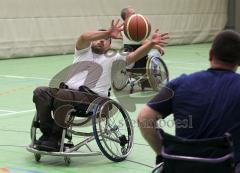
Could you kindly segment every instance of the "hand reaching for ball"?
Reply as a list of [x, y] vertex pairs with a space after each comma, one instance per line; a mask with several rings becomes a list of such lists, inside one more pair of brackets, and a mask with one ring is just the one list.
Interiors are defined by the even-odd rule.
[[110, 28], [108, 30], [111, 38], [116, 39], [118, 39], [122, 30], [123, 30], [123, 23], [120, 22], [120, 19], [119, 19], [116, 21], [112, 20], [112, 22]]
[[167, 39], [169, 39], [169, 37], [168, 33], [159, 33], [159, 32], [158, 28], [153, 34], [151, 39], [152, 43], [157, 45], [164, 46], [166, 43], [167, 45]]

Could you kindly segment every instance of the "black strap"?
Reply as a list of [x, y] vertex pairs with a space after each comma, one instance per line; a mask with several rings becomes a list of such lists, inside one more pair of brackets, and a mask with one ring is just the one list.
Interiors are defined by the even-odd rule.
[[82, 85], [83, 86], [80, 86], [78, 90], [82, 92], [86, 92], [92, 95], [99, 95], [93, 91], [86, 86]]
[[62, 89], [68, 89], [69, 88], [68, 85], [67, 85], [63, 82], [62, 81], [59, 85], [59, 88]]

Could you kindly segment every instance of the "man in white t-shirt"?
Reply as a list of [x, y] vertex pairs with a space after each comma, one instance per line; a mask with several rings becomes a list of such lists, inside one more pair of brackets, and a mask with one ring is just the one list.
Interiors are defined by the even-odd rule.
[[113, 62], [118, 60], [125, 61], [127, 65], [138, 60], [145, 55], [155, 44], [165, 44], [169, 34], [155, 32], [150, 41], [139, 48], [135, 51], [125, 56], [118, 54], [110, 57], [107, 53], [110, 48], [111, 40], [116, 38], [122, 30], [122, 25], [119, 21], [112, 21], [111, 26], [106, 30], [102, 30], [90, 32], [87, 32], [81, 35], [77, 41], [75, 51], [73, 66], [80, 66], [72, 71], [76, 71], [61, 88], [39, 87], [34, 90], [33, 101], [36, 105], [37, 115], [40, 121], [40, 129], [43, 134], [36, 142], [36, 144], [39, 150], [52, 151], [59, 151], [59, 144], [62, 133], [62, 127], [61, 127], [55, 123], [51, 115], [51, 111], [53, 111], [56, 119], [57, 114], [56, 113], [59, 107], [66, 104], [75, 106], [80, 104], [83, 109], [86, 110], [89, 104], [98, 97], [106, 97], [111, 84], [111, 71]]

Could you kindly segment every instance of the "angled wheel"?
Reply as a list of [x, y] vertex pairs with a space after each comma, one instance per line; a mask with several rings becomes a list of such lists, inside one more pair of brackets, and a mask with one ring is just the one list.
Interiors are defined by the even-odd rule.
[[[31, 142], [30, 147], [35, 148], [36, 150], [37, 144], [37, 140], [42, 133], [41, 134], [40, 127], [40, 121], [37, 115], [37, 112], [36, 112], [33, 118], [30, 130], [30, 136]], [[36, 155], [35, 158], [36, 162], [37, 161], [36, 159]]]
[[132, 148], [133, 144], [133, 128], [130, 117], [124, 109], [116, 102], [108, 99], [109, 100], [104, 100], [98, 103], [94, 110], [93, 125], [93, 132], [98, 146], [102, 153], [109, 159], [115, 162], [119, 162], [125, 160], [129, 154]]
[[119, 91], [123, 89], [127, 86], [128, 82], [128, 75], [126, 69], [126, 63], [127, 62], [119, 60], [121, 61], [116, 61], [112, 66], [112, 86], [115, 90]]
[[128, 83], [128, 79], [127, 72], [122, 70], [118, 73], [120, 74], [118, 75], [113, 79], [112, 84], [113, 88], [117, 91], [121, 91], [122, 90], [126, 87]]
[[39, 129], [39, 119], [37, 115], [37, 114], [36, 112], [32, 121], [30, 132], [30, 138], [34, 140], [35, 142], [36, 140], [36, 132], [38, 127]]
[[146, 66], [149, 83], [153, 90], [158, 91], [169, 81], [169, 73], [166, 65], [164, 61], [159, 57], [152, 57], [148, 58], [147, 64]]

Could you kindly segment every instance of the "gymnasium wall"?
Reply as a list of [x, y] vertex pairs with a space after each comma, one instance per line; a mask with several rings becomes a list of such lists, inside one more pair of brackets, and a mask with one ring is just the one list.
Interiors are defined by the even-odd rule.
[[240, 1], [238, 0], [236, 0], [235, 5], [235, 11], [236, 13], [235, 17], [236, 15], [235, 19], [236, 27], [235, 26], [236, 31], [240, 32]]
[[236, 28], [235, 24], [236, 25], [235, 19], [236, 13], [236, 0], [228, 0], [228, 10], [227, 8], [228, 14], [227, 12], [228, 16], [227, 21], [225, 28], [228, 29], [234, 29]]
[[227, 8], [228, 0], [140, 0], [52, 0], [0, 0], [0, 59], [5, 59], [15, 57], [26, 57], [59, 54], [73, 53], [76, 40], [82, 32], [108, 27], [110, 23], [111, 19], [115, 19], [119, 17], [121, 9], [129, 5], [136, 9], [137, 12], [147, 16], [151, 23], [154, 31], [157, 27], [162, 31], [170, 33], [171, 39], [168, 44], [182, 44], [191, 43], [208, 42], [212, 40], [215, 34], [224, 28], [227, 20]]

